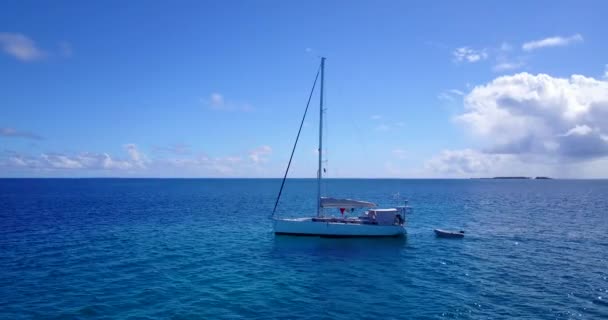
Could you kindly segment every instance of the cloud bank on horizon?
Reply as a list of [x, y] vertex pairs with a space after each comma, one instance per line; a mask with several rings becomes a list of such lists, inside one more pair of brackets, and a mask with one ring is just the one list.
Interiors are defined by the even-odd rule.
[[116, 157], [106, 153], [83, 152], [70, 154], [54, 152], [44, 153], [37, 155], [26, 155], [11, 151], [0, 151], [0, 169], [8, 169], [28, 174], [45, 177], [49, 176], [68, 177], [72, 176], [113, 177], [131, 176], [136, 177], [224, 177], [228, 176], [249, 177], [263, 176], [267, 171], [263, 164], [267, 163], [267, 157], [272, 154], [272, 148], [268, 146], [261, 146], [247, 152], [247, 157], [241, 156], [211, 157], [203, 153], [196, 154], [184, 153], [182, 149], [163, 148], [161, 158], [157, 154], [151, 157], [144, 153], [134, 144], [125, 144], [123, 148], [126, 155]]
[[[501, 76], [486, 84], [476, 86], [466, 94], [456, 89], [448, 91], [455, 96], [463, 96], [464, 111], [453, 118], [454, 124], [463, 128], [480, 147], [443, 151], [426, 162], [421, 176], [452, 176], [456, 177], [492, 175], [508, 175], [517, 172], [526, 175], [557, 175], [556, 170], [571, 172], [576, 165], [586, 172], [586, 166], [597, 167], [607, 162], [608, 150], [608, 81], [575, 74], [568, 78], [559, 78], [544, 74], [523, 73]], [[165, 168], [169, 175], [187, 176], [191, 174], [206, 176], [251, 176], [269, 171], [265, 167], [272, 153], [272, 147], [266, 145], [254, 148], [243, 155], [211, 158], [203, 154], [194, 156], [183, 147], [166, 149], [171, 157], [151, 159], [139, 151], [135, 144], [125, 144], [125, 149], [129, 157], [115, 159], [107, 153], [98, 154], [85, 152], [71, 155], [55, 153], [45, 153], [33, 157], [6, 151], [0, 155], [0, 168], [25, 170], [50, 173], [60, 170], [91, 170], [110, 174], [144, 176], [152, 169]], [[0, 128], [0, 136], [7, 138], [43, 139], [38, 135], [9, 128]], [[402, 158], [406, 151], [398, 149], [398, 158]], [[381, 115], [372, 115], [371, 119], [380, 120]], [[271, 170], [273, 175], [280, 171]]]

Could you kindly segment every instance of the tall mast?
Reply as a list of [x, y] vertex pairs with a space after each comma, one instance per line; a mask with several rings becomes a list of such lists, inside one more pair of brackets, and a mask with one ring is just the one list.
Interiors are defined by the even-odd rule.
[[324, 71], [325, 57], [321, 57], [321, 72], [320, 95], [320, 104], [319, 137], [318, 160], [318, 195], [317, 197], [318, 201], [317, 212], [317, 216], [321, 216], [321, 191], [322, 169], [322, 145], [323, 123], [323, 112], [324, 84]]

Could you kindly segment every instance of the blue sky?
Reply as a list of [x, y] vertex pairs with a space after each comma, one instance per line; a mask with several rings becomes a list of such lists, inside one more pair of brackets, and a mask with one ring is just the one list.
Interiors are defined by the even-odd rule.
[[[608, 106], [608, 45], [606, 39], [608, 5], [601, 1], [467, 2], [343, 1], [128, 1], [83, 2], [79, 1], [9, 1], [0, 6], [0, 177], [31, 177], [275, 177], [282, 176], [321, 54], [327, 57], [326, 91], [327, 111], [327, 168], [329, 177], [470, 177], [500, 175], [548, 175], [560, 177], [608, 177]], [[296, 155], [292, 176], [313, 177], [316, 169], [317, 100], [316, 96]]]

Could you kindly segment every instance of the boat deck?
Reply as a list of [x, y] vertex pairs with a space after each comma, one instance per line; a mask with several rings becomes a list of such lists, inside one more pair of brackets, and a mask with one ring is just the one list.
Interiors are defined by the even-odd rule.
[[358, 224], [377, 224], [377, 222], [368, 221], [367, 219], [357, 218], [347, 218], [327, 217], [315, 217], [311, 219], [314, 222], [326, 222], [337, 223]]

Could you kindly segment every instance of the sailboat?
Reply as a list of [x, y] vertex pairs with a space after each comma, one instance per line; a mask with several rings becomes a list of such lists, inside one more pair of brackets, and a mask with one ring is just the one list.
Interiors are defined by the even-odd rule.
[[[324, 92], [325, 58], [322, 56], [319, 70], [315, 79], [298, 133], [273, 211], [274, 234], [280, 235], [335, 237], [399, 237], [405, 235], [405, 215], [410, 207], [400, 206], [396, 208], [381, 209], [377, 208], [376, 204], [368, 201], [327, 197], [321, 196], [321, 184], [323, 177], [322, 161], [323, 157], [322, 147], [323, 139], [323, 106]], [[275, 218], [275, 214], [293, 156], [313, 93], [318, 79], [320, 73], [319, 130], [317, 185], [317, 203], [315, 216], [295, 218]], [[366, 210], [358, 217], [338, 217], [326, 215], [326, 209], [338, 209], [342, 212], [354, 212], [357, 208]]]

